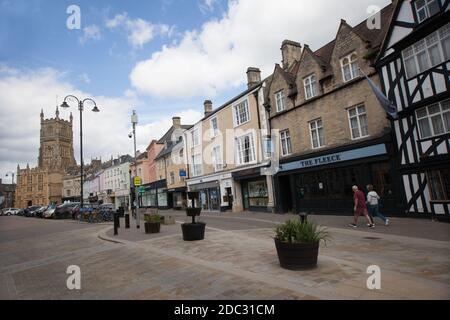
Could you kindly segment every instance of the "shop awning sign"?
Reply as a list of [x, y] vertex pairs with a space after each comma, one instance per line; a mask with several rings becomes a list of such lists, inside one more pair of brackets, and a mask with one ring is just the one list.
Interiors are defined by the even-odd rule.
[[310, 158], [293, 162], [282, 164], [281, 169], [282, 172], [321, 166], [336, 163], [358, 159], [371, 157], [381, 155], [387, 154], [385, 143], [362, 148], [360, 148], [351, 150], [322, 156], [313, 158]]

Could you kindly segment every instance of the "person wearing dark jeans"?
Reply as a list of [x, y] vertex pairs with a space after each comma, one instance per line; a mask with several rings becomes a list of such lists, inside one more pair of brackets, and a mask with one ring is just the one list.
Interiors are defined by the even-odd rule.
[[371, 217], [373, 222], [374, 217], [377, 217], [381, 219], [385, 224], [387, 227], [389, 224], [389, 219], [388, 219], [379, 211], [380, 203], [379, 205], [380, 198], [376, 191], [374, 191], [374, 189], [373, 185], [368, 185], [367, 188], [368, 192], [367, 197], [367, 201], [369, 214]]

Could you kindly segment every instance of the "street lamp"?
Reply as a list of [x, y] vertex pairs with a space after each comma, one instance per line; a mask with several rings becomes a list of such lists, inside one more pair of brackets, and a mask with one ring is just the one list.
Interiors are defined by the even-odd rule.
[[11, 176], [12, 178], [11, 184], [14, 184], [14, 172], [8, 172], [4, 175], [7, 177]]
[[[132, 135], [130, 132], [129, 136], [130, 138], [134, 137], [134, 155], [136, 172], [135, 173], [135, 178], [137, 175], [137, 160], [136, 139], [136, 126], [138, 122], [138, 117], [135, 110], [133, 110], [133, 112], [131, 116], [131, 122], [133, 126], [133, 130]], [[134, 186], [135, 190], [135, 198], [136, 203], [135, 207], [136, 213], [136, 224], [138, 230], [140, 227], [139, 203], [139, 191], [137, 187], [138, 186]]]
[[80, 210], [80, 222], [82, 218], [82, 214], [81, 214], [83, 207], [84, 203], [83, 190], [83, 177], [84, 171], [83, 173], [84, 168], [83, 151], [83, 142], [82, 119], [82, 115], [84, 108], [85, 102], [89, 102], [93, 103], [94, 107], [91, 111], [96, 113], [100, 111], [97, 106], [95, 101], [91, 98], [87, 98], [83, 100], [81, 100], [76, 97], [72, 95], [69, 95], [65, 97], [63, 104], [62, 102], [61, 108], [65, 109], [70, 107], [67, 101], [74, 100], [78, 103], [78, 108], [80, 112], [80, 169], [80, 205], [81, 203]]

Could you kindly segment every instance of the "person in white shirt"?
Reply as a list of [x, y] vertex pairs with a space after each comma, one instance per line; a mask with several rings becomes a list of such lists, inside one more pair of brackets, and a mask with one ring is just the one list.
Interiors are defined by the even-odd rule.
[[368, 194], [367, 195], [367, 202], [369, 214], [372, 218], [372, 222], [375, 216], [381, 219], [385, 224], [387, 227], [389, 224], [389, 219], [387, 219], [384, 215], [380, 213], [379, 208], [379, 203], [380, 197], [374, 189], [373, 185], [367, 185]]

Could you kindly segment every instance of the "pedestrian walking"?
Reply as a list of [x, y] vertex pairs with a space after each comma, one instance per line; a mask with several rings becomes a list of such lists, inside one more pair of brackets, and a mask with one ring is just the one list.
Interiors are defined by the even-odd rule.
[[373, 221], [374, 217], [377, 217], [384, 221], [385, 226], [389, 226], [389, 219], [384, 216], [380, 211], [380, 197], [374, 189], [373, 185], [368, 184], [367, 187], [368, 192], [367, 197], [367, 202], [369, 214]]
[[354, 223], [349, 224], [350, 227], [357, 228], [357, 223], [360, 216], [363, 215], [365, 216], [369, 223], [366, 225], [370, 228], [374, 228], [375, 226], [373, 222], [368, 213], [365, 194], [361, 191], [359, 189], [357, 186], [353, 186], [352, 188], [354, 195]]

